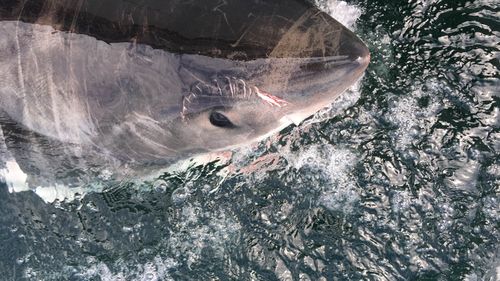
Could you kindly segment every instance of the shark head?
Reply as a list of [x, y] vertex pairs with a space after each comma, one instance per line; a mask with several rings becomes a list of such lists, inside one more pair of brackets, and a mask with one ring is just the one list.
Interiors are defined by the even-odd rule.
[[[259, 140], [292, 124], [298, 124], [321, 109], [329, 105], [343, 92], [361, 77], [370, 61], [370, 54], [365, 44], [352, 32], [328, 15], [314, 8], [309, 8], [285, 30], [281, 30], [278, 39], [256, 38], [256, 32], [252, 32], [252, 40], [274, 43], [272, 48], [267, 45], [263, 56], [243, 60], [193, 55], [182, 55], [180, 76], [185, 86], [185, 93], [182, 98], [181, 117], [173, 123], [171, 129], [174, 135], [183, 140], [179, 143], [189, 143], [186, 149], [195, 149], [219, 150]], [[239, 40], [245, 41], [245, 36]]]

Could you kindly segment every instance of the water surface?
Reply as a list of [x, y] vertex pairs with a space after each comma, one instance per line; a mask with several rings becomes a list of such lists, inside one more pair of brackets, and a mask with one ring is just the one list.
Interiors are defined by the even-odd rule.
[[0, 271], [6, 280], [500, 280], [500, 154], [499, 2], [494, 0], [366, 1], [319, 1], [321, 7], [351, 28], [369, 45], [373, 59], [363, 79], [331, 107], [297, 127], [291, 127], [261, 144], [234, 152], [229, 160], [180, 168], [149, 182], [108, 186], [78, 190], [37, 190], [44, 199], [32, 192], [12, 192], [3, 184], [0, 189]]

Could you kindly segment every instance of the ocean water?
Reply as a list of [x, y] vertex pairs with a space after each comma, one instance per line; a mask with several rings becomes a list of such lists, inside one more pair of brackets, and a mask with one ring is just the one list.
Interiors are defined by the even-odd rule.
[[[291, 127], [263, 142], [204, 162], [184, 161], [150, 182], [97, 187], [93, 189], [71, 189], [61, 186], [22, 191], [23, 175], [15, 161], [2, 166], [2, 177], [18, 181], [0, 185], [0, 280], [469, 280], [500, 280], [500, 52], [500, 3], [496, 0], [463, 0], [349, 1], [319, 0], [318, 5], [358, 34], [370, 47], [372, 60], [364, 77], [331, 106], [298, 126]], [[0, 153], [6, 149], [0, 141]]]

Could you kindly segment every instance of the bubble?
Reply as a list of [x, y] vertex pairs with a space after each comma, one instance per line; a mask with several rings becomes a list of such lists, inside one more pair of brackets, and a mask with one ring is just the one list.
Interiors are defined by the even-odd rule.
[[160, 180], [156, 180], [153, 184], [153, 190], [160, 193], [165, 193], [169, 188], [169, 182], [168, 184], [165, 180], [159, 179]]

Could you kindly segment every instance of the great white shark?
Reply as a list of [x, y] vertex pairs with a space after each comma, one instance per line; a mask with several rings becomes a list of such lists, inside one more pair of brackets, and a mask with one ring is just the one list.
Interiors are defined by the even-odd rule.
[[116, 176], [134, 176], [153, 167], [167, 165], [173, 161], [200, 153], [229, 149], [262, 139], [292, 124], [297, 124], [329, 104], [361, 76], [369, 63], [370, 55], [364, 43], [347, 28], [305, 0], [12, 0], [0, 1], [0, 123], [7, 148], [0, 157], [0, 163], [13, 156], [33, 185], [59, 182], [78, 185], [89, 181], [104, 168], [111, 169]]

